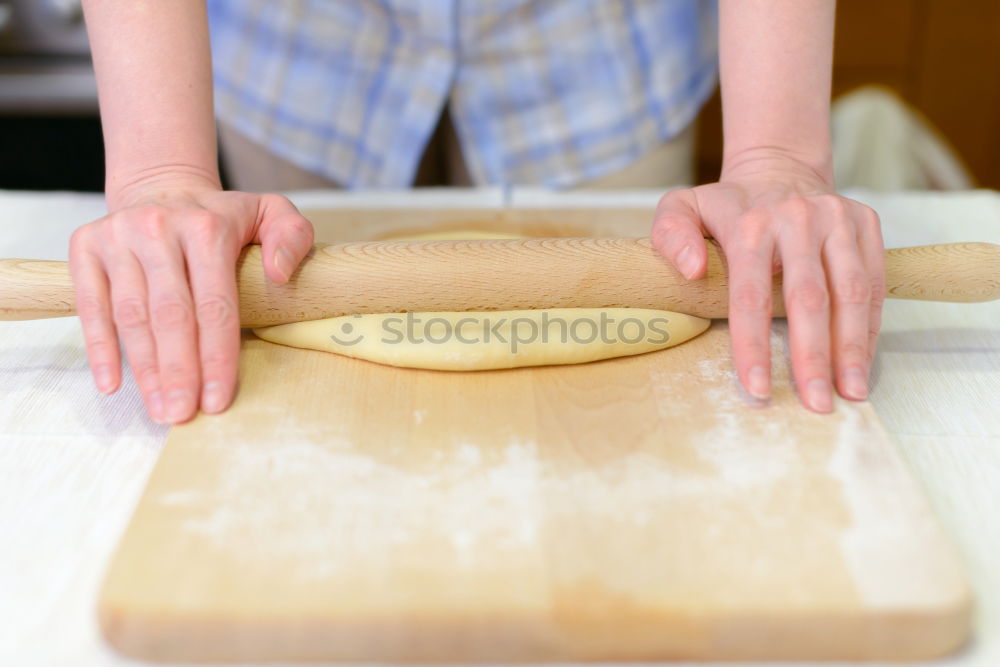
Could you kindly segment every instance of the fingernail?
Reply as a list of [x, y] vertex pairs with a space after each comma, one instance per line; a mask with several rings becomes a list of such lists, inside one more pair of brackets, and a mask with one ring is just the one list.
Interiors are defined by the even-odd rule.
[[864, 374], [859, 368], [853, 367], [845, 370], [843, 376], [843, 383], [845, 392], [848, 398], [859, 400], [864, 400], [868, 394], [868, 388], [866, 379]]
[[832, 396], [830, 384], [825, 378], [815, 378], [807, 384], [807, 396], [810, 407], [815, 411], [824, 413], [832, 411]]
[[748, 392], [756, 398], [764, 399], [768, 398], [770, 391], [768, 370], [761, 366], [755, 366], [748, 372]]
[[113, 377], [111, 367], [108, 365], [100, 365], [95, 371], [95, 382], [98, 389], [101, 393], [107, 394], [111, 393], [113, 386]]
[[163, 412], [163, 405], [162, 394], [158, 391], [151, 394], [148, 400], [150, 412], [150, 417], [156, 422], [161, 424], [166, 423]]
[[677, 260], [678, 265], [683, 275], [688, 279], [692, 279], [697, 269], [697, 259], [694, 255], [693, 248], [689, 245], [684, 247], [678, 255]]
[[190, 416], [192, 403], [191, 394], [185, 391], [175, 391], [168, 395], [167, 400], [166, 419], [171, 423], [181, 422]]
[[203, 389], [202, 406], [203, 410], [208, 413], [217, 413], [223, 411], [226, 406], [226, 397], [221, 383], [213, 381], [206, 384]]
[[294, 268], [294, 259], [290, 251], [284, 246], [279, 246], [274, 254], [274, 262], [277, 269], [286, 279], [290, 277]]

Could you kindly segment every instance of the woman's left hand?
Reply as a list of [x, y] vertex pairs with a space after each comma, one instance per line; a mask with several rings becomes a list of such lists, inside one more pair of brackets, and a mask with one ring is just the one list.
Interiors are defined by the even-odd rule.
[[751, 395], [762, 398], [770, 395], [770, 335], [772, 279], [775, 273], [783, 273], [783, 293], [789, 325], [791, 358], [796, 385], [804, 405], [817, 412], [832, 411], [832, 386], [845, 398], [862, 401], [868, 395], [868, 379], [880, 325], [884, 286], [883, 245], [878, 215], [869, 207], [836, 194], [830, 184], [813, 171], [793, 161], [778, 164], [766, 160], [766, 166], [750, 165], [724, 171], [720, 182], [667, 192], [659, 202], [651, 235], [654, 247], [691, 281], [704, 276], [707, 263], [705, 236], [718, 240], [726, 256], [729, 275], [729, 317], [734, 363], [742, 385]]

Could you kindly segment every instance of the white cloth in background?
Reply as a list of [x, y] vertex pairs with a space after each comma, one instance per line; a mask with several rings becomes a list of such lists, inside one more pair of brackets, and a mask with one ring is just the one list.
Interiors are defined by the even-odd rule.
[[892, 91], [880, 86], [866, 86], [837, 98], [832, 109], [833, 156], [837, 188], [861, 187], [876, 190], [962, 190], [974, 187], [972, 176], [954, 149], [939, 131], [918, 111], [910, 106]]

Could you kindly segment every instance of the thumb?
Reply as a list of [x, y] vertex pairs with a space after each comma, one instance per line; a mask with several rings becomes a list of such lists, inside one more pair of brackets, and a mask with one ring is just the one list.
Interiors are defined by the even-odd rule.
[[664, 258], [668, 259], [681, 274], [690, 280], [701, 278], [705, 272], [707, 264], [707, 253], [703, 228], [691, 189], [681, 189], [668, 192], [661, 198], [657, 207], [651, 233], [651, 241], [654, 247]]
[[286, 283], [300, 263], [312, 247], [314, 239], [314, 230], [312, 225], [285, 196], [273, 194], [261, 195], [259, 221], [255, 242], [261, 243], [264, 270], [270, 280], [278, 284]]

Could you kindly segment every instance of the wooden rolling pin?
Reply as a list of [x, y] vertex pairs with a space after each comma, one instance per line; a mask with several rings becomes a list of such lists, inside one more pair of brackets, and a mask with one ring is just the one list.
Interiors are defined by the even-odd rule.
[[[457, 311], [535, 309], [555, 307], [631, 307], [673, 310], [708, 318], [724, 318], [727, 314], [727, 283], [724, 259], [715, 243], [709, 243], [709, 262], [706, 278], [688, 282], [652, 248], [648, 238], [533, 238], [496, 240], [371, 242], [316, 246], [286, 286], [273, 285], [263, 274], [260, 246], [249, 246], [242, 254], [237, 267], [241, 323], [248, 328], [351, 314], [414, 311]], [[1000, 298], [1000, 246], [986, 243], [961, 243], [894, 249], [886, 252], [888, 297], [961, 302], [987, 301]], [[0, 260], [0, 321], [69, 316], [75, 314], [74, 294], [66, 262], [12, 259]], [[774, 313], [784, 315], [779, 275], [774, 280]]]

